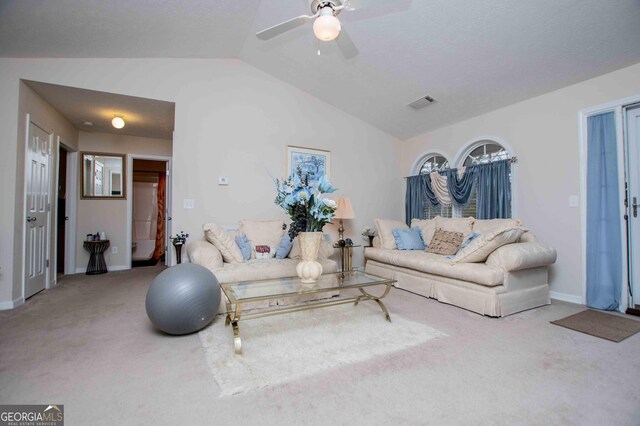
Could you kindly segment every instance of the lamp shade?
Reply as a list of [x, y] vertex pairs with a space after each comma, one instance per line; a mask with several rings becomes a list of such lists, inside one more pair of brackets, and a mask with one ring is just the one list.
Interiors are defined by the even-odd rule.
[[336, 199], [337, 207], [333, 218], [340, 219], [355, 219], [355, 214], [353, 209], [349, 198], [344, 197], [340, 197]]
[[320, 15], [314, 22], [313, 27], [313, 32], [318, 39], [322, 41], [330, 41], [335, 39], [339, 34], [341, 30], [341, 25], [339, 20], [333, 14], [331, 7], [326, 7], [321, 10]]

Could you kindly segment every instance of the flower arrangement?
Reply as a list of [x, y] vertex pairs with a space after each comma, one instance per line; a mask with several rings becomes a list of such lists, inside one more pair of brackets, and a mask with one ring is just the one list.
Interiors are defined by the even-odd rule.
[[169, 238], [171, 241], [173, 245], [183, 245], [186, 241], [186, 240], [189, 236], [188, 232], [186, 235], [183, 231], [179, 231], [181, 232], [179, 233], [174, 236], [170, 236]]
[[369, 227], [365, 227], [364, 229], [363, 227], [362, 235], [366, 237], [375, 237], [377, 234], [375, 230], [373, 230]]
[[300, 232], [307, 232], [322, 231], [323, 226], [331, 221], [338, 205], [334, 200], [326, 198], [324, 194], [331, 193], [335, 191], [326, 175], [322, 175], [316, 183], [309, 183], [309, 173], [303, 173], [299, 167], [287, 180], [276, 180], [277, 195], [274, 203], [283, 208], [293, 221], [287, 233], [292, 241]]
[[369, 246], [373, 246], [373, 240], [374, 238], [377, 234], [376, 230], [374, 230], [369, 227], [364, 227], [362, 233], [363, 237], [369, 242]]

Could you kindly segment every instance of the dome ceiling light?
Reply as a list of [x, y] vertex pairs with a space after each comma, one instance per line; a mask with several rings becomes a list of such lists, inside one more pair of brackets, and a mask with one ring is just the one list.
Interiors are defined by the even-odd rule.
[[122, 129], [125, 125], [125, 122], [122, 116], [115, 116], [112, 120], [111, 122], [114, 128], [118, 129]]

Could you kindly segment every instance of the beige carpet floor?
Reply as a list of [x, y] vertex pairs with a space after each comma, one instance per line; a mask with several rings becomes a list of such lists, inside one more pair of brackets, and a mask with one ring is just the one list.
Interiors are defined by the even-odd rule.
[[219, 425], [305, 424], [310, 425], [517, 424], [640, 425], [640, 333], [617, 344], [553, 325], [548, 322], [582, 311], [584, 307], [561, 302], [501, 319], [492, 319], [395, 289], [386, 300], [390, 312], [445, 333], [447, 337], [355, 364], [345, 365], [296, 381], [245, 394], [223, 397], [209, 370], [198, 334], [172, 338], [155, 331], [146, 318], [143, 301], [148, 287], [160, 268], [150, 267], [90, 277], [83, 275], [64, 277], [59, 288], [39, 294], [15, 310], [0, 312], [0, 403], [64, 403], [67, 425], [158, 424]]

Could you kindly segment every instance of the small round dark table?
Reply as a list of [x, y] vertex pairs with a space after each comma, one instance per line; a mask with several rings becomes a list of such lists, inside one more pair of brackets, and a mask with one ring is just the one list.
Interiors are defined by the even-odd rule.
[[99, 240], [95, 241], [84, 241], [84, 249], [90, 253], [90, 257], [86, 272], [87, 275], [93, 275], [106, 273], [108, 272], [103, 253], [107, 250], [110, 245], [110, 240]]

